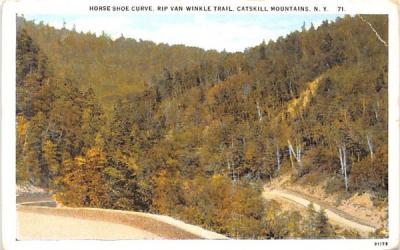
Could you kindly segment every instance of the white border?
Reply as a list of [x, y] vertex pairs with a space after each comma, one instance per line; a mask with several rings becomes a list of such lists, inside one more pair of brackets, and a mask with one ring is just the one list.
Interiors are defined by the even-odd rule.
[[398, 247], [399, 239], [399, 148], [399, 113], [400, 98], [399, 89], [399, 23], [398, 10], [394, 4], [382, 1], [365, 1], [357, 0], [352, 3], [348, 1], [330, 1], [324, 2], [312, 0], [302, 2], [290, 0], [285, 2], [274, 0], [221, 0], [217, 1], [209, 0], [167, 0], [155, 2], [134, 0], [128, 1], [107, 1], [91, 0], [90, 4], [96, 3], [109, 5], [122, 4], [129, 4], [154, 5], [158, 4], [169, 5], [177, 4], [186, 5], [194, 4], [225, 5], [258, 5], [262, 4], [273, 5], [315, 5], [319, 6], [326, 5], [330, 6], [343, 5], [346, 10], [345, 14], [389, 14], [389, 136], [389, 247], [375, 247], [373, 242], [380, 242], [385, 240], [364, 239], [360, 240], [285, 240], [263, 241], [246, 240], [224, 241], [144, 241], [140, 240], [130, 241], [16, 241], [15, 178], [15, 70], [15, 39], [16, 35], [15, 18], [15, 12], [33, 11], [52, 14], [73, 13], [88, 14], [87, 5], [82, 2], [67, 1], [31, 0], [22, 3], [6, 2], [2, 7], [1, 26], [2, 30], [1, 57], [1, 163], [1, 210], [2, 248], [7, 249], [71, 249], [75, 248], [92, 249], [130, 249], [134, 248], [143, 249], [155, 249], [159, 248], [176, 249], [230, 248], [239, 249], [283, 249], [287, 248], [304, 249], [394, 249]]
[[15, 182], [16, 178], [15, 167], [16, 166], [15, 149], [16, 142], [15, 133], [16, 88], [15, 83], [15, 56], [16, 36], [15, 15], [13, 5], [5, 4], [2, 9], [2, 46], [1, 50], [2, 54], [1, 75], [1, 188], [2, 210], [2, 239], [4, 243], [4, 249], [12, 249], [14, 244], [16, 223], [16, 215]]

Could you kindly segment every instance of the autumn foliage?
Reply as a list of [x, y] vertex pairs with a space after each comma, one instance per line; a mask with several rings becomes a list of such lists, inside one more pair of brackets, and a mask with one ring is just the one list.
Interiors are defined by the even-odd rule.
[[[53, 190], [60, 201], [69, 206], [98, 207], [151, 212], [169, 215], [236, 238], [320, 238], [338, 237], [322, 212], [309, 207], [306, 217], [294, 212], [283, 211], [277, 203], [264, 201], [261, 196], [262, 184], [284, 173], [292, 174], [294, 180], [324, 181], [325, 177], [333, 180], [328, 188], [334, 192], [372, 192], [381, 197], [387, 197], [388, 179], [388, 50], [359, 16], [346, 16], [331, 23], [325, 21], [317, 29], [313, 26], [236, 53], [218, 52], [183, 46], [173, 46], [121, 37], [113, 41], [105, 34], [100, 36], [64, 29], [57, 29], [17, 17], [17, 120], [17, 183], [26, 182]], [[364, 19], [369, 21], [387, 42], [388, 18], [384, 15], [364, 15]]]

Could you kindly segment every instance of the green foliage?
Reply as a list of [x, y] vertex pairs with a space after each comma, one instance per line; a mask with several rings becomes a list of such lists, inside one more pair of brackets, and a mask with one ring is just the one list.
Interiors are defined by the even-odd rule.
[[325, 213], [324, 209], [321, 208], [320, 211], [317, 212], [314, 207], [313, 203], [310, 203], [307, 208], [307, 214], [304, 231], [303, 232], [303, 237], [306, 238], [312, 238], [310, 239], [319, 238], [331, 238], [335, 236], [335, 232], [333, 227], [330, 223], [329, 225], [328, 219]]
[[320, 238], [331, 238], [334, 234], [334, 230], [332, 226], [328, 223], [328, 219], [323, 209], [321, 209], [318, 213], [316, 217], [316, 227], [317, 237]]

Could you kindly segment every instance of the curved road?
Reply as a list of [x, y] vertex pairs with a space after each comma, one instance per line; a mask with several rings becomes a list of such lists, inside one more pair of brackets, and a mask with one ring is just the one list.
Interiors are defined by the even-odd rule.
[[223, 235], [207, 230], [197, 226], [191, 225], [167, 216], [137, 212], [92, 208], [47, 207], [28, 205], [17, 205], [17, 239], [21, 240], [36, 239], [98, 239], [102, 240], [135, 239], [229, 239]]
[[[325, 209], [326, 214], [331, 223], [347, 228], [352, 229], [358, 231], [361, 235], [366, 236], [370, 233], [376, 230], [374, 227], [362, 224], [353, 220], [346, 218], [329, 208], [322, 206], [316, 202], [313, 201], [314, 207], [316, 210], [320, 210], [321, 208]], [[296, 195], [292, 193], [286, 192], [282, 190], [265, 187], [262, 196], [266, 199], [277, 199], [297, 204], [306, 207], [311, 203], [311, 201], [299, 195]], [[345, 217], [351, 217], [350, 215]]]
[[[166, 216], [135, 212], [90, 208], [77, 208], [57, 207], [51, 197], [39, 196], [46, 199], [33, 198], [35, 199], [19, 197], [17, 208], [17, 237], [19, 240], [40, 239], [102, 239], [106, 240], [129, 239], [227, 239], [227, 237], [175, 219]], [[351, 219], [352, 215], [344, 216], [330, 208], [313, 201], [314, 206], [317, 211], [324, 207], [327, 216], [331, 222], [340, 226], [358, 231], [362, 235], [367, 237], [370, 232], [374, 232], [376, 228], [363, 224]], [[265, 187], [262, 197], [266, 199], [277, 199], [282, 201], [289, 202], [306, 207], [312, 202], [304, 197], [287, 191]]]
[[162, 239], [162, 237], [144, 230], [125, 225], [101, 221], [88, 220], [76, 218], [70, 218], [61, 216], [49, 215], [31, 212], [22, 212], [18, 211], [18, 229], [17, 238], [20, 240], [36, 240], [40, 239], [51, 240], [70, 239], [68, 240], [81, 239], [96, 239], [111, 240], [134, 239]]
[[52, 200], [50, 195], [31, 194], [17, 197], [17, 240], [38, 240], [87, 239], [110, 240], [135, 239], [229, 239], [223, 235], [207, 230], [197, 226], [191, 225], [167, 216], [137, 212], [91, 208], [80, 208], [56, 207], [57, 204]]

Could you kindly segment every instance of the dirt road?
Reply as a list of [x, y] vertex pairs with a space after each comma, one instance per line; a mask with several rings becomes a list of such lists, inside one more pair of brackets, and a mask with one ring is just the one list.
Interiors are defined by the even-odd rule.
[[44, 190], [28, 189], [18, 188], [21, 189], [17, 194], [17, 239], [21, 240], [38, 239], [47, 239], [51, 240], [68, 239], [96, 239], [107, 240], [130, 239], [229, 239], [223, 235], [207, 230], [197, 226], [185, 223], [168, 216], [146, 213], [127, 211], [93, 208], [74, 208], [61, 206], [53, 199], [52, 195]]
[[224, 236], [197, 226], [191, 225], [167, 216], [136, 212], [93, 208], [46, 207], [27, 205], [17, 205], [17, 226], [18, 230], [17, 235], [17, 239], [115, 239], [218, 239], [228, 239]]
[[[327, 216], [331, 223], [338, 225], [342, 227], [355, 230], [359, 232], [363, 236], [367, 236], [371, 232], [377, 230], [374, 227], [362, 224], [347, 218], [351, 216], [345, 216], [341, 215], [329, 208], [323, 207], [325, 210]], [[266, 199], [275, 199], [279, 200], [294, 203], [306, 207], [310, 204], [311, 201], [305, 198], [295, 194], [282, 190], [265, 187], [264, 189], [263, 196]], [[321, 208], [321, 205], [313, 201], [314, 207], [318, 212]]]
[[17, 238], [20, 240], [33, 240], [44, 239], [48, 240], [71, 239], [97, 239], [110, 240], [133, 239], [162, 239], [162, 237], [144, 230], [125, 225], [108, 222], [81, 219], [61, 216], [49, 215], [27, 212], [18, 212], [18, 227]]

